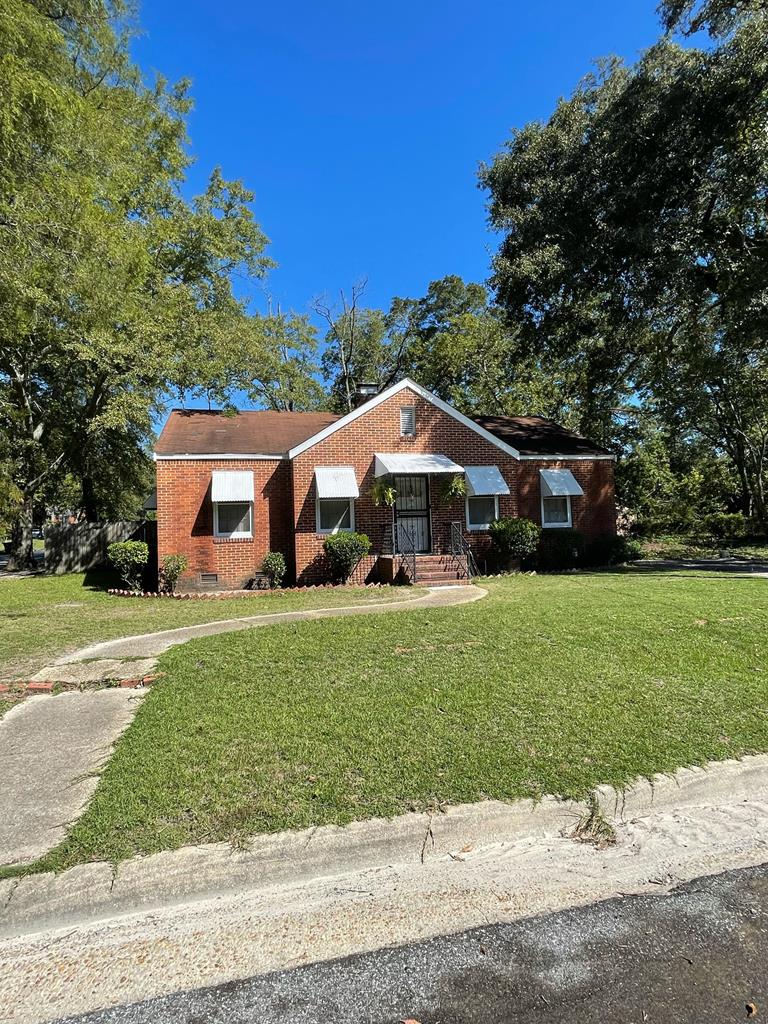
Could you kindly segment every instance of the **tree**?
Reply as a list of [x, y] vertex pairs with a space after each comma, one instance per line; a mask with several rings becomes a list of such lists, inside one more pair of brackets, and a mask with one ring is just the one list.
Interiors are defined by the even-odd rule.
[[313, 304], [315, 312], [327, 325], [326, 339], [327, 348], [323, 358], [323, 371], [325, 378], [331, 385], [333, 404], [342, 411], [347, 412], [353, 409], [355, 385], [361, 382], [360, 372], [368, 369], [368, 362], [376, 344], [380, 345], [383, 333], [378, 333], [377, 311], [363, 310], [359, 304], [367, 286], [367, 280], [363, 279], [353, 285], [349, 296], [341, 289], [339, 305], [334, 306], [324, 297], [316, 298]]
[[[714, 352], [725, 368], [747, 362], [759, 374], [765, 364], [768, 317], [764, 284], [768, 270], [768, 151], [763, 143], [768, 103], [768, 16], [763, 3], [699, 3], [670, 1], [661, 7], [668, 27], [690, 31], [707, 23], [717, 42], [711, 49], [686, 48], [665, 37], [629, 69], [616, 59], [602, 62], [544, 124], [529, 124], [517, 132], [480, 178], [490, 194], [491, 225], [504, 235], [494, 262], [493, 283], [497, 300], [509, 322], [517, 325], [529, 350], [548, 361], [572, 366], [581, 381], [581, 427], [591, 433], [601, 421], [608, 432], [617, 411], [639, 396], [667, 397], [666, 408], [674, 406], [672, 383], [688, 366], [711, 410], [706, 418], [698, 402], [697, 417], [702, 422], [718, 417], [718, 388], [704, 387]], [[720, 448], [737, 461], [746, 425], [721, 418]], [[744, 506], [758, 507], [760, 483], [735, 462], [744, 490]], [[727, 5], [734, 15], [723, 20]]]
[[232, 353], [232, 339], [251, 326], [245, 301], [232, 293], [232, 276], [261, 277], [271, 263], [263, 254], [267, 241], [250, 212], [253, 195], [238, 182], [228, 182], [215, 170], [203, 195], [189, 204], [180, 189], [189, 159], [185, 151], [185, 118], [190, 105], [186, 83], [145, 85], [129, 56], [130, 11], [120, 0], [75, 0], [63, 9], [55, 2], [8, 0], [0, 16], [0, 172], [0, 426], [9, 440], [12, 482], [20, 495], [20, 513], [15, 523], [12, 565], [30, 564], [32, 513], [43, 487], [65, 469], [79, 479], [86, 513], [94, 515], [112, 472], [109, 457], [120, 454], [123, 469], [142, 462], [154, 411], [164, 394], [186, 383], [189, 366], [197, 366], [196, 385], [221, 368], [221, 351]]

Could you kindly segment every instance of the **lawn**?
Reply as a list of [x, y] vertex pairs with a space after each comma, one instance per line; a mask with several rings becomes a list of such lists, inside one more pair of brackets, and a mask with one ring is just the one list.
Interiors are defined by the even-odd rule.
[[288, 593], [257, 592], [247, 597], [205, 601], [152, 600], [115, 598], [106, 593], [105, 586], [115, 584], [108, 574], [90, 573], [58, 576], [8, 577], [0, 579], [0, 679], [30, 674], [43, 666], [53, 656], [99, 641], [216, 620], [274, 612], [372, 602], [409, 599], [423, 593], [394, 587], [296, 591]]
[[643, 540], [643, 559], [716, 559], [723, 553], [727, 553], [729, 557], [759, 561], [768, 561], [768, 543], [758, 539], [741, 539], [716, 541], [712, 539], [689, 537], [681, 535], [664, 535]]
[[582, 798], [599, 783], [626, 784], [635, 777], [768, 749], [768, 579], [628, 573], [510, 578], [486, 582], [491, 596], [475, 604], [444, 610], [405, 610], [382, 616], [300, 623], [197, 640], [164, 655], [160, 666], [168, 675], [152, 689], [101, 778], [93, 803], [62, 845], [37, 866], [58, 869], [89, 859], [115, 860], [191, 843], [240, 839], [253, 833], [379, 816], [486, 798], [536, 797], [544, 792]]

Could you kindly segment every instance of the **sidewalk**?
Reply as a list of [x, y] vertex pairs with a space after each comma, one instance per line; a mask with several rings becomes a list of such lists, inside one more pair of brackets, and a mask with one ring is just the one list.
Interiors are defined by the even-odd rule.
[[615, 830], [616, 843], [600, 848], [572, 839], [573, 827], [588, 808], [551, 799], [505, 804], [490, 802], [449, 809], [445, 814], [410, 814], [395, 819], [255, 837], [246, 850], [233, 850], [222, 843], [128, 860], [113, 870], [109, 864], [83, 865], [63, 873], [1, 883], [0, 958], [7, 967], [0, 985], [0, 1005], [13, 1008], [6, 1021], [28, 1024], [329, 960], [632, 894], [662, 894], [693, 878], [760, 864], [768, 859], [768, 756], [763, 755], [637, 783], [625, 794], [606, 788], [599, 792], [600, 806]]

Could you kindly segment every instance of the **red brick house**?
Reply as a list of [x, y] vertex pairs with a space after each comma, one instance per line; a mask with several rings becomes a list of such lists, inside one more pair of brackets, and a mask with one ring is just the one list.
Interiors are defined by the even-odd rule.
[[[461, 578], [467, 575], [467, 550], [471, 550], [482, 570], [487, 554], [491, 519], [509, 516], [528, 517], [548, 529], [575, 527], [588, 536], [615, 532], [613, 456], [580, 436], [540, 417], [467, 417], [407, 378], [368, 399], [344, 417], [326, 413], [172, 411], [155, 447], [157, 482], [158, 555], [185, 554], [189, 562], [182, 589], [240, 588], [254, 579], [268, 550], [283, 552], [291, 579], [303, 585], [324, 580], [323, 543], [329, 533], [354, 529], [371, 537], [373, 551], [360, 565], [354, 578], [389, 581], [403, 568], [420, 582]], [[395, 505], [375, 504], [371, 491], [377, 479], [395, 487]], [[466, 483], [467, 495], [445, 500], [445, 482], [460, 475]]]

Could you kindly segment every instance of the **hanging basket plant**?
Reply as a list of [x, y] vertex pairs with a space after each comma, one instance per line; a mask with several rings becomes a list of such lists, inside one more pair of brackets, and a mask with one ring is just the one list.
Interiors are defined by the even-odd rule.
[[467, 493], [467, 485], [463, 475], [457, 474], [446, 479], [443, 485], [442, 492], [442, 498], [444, 502], [448, 502], [466, 497]]
[[392, 484], [382, 480], [376, 480], [373, 485], [370, 492], [370, 496], [374, 504], [378, 507], [385, 505], [390, 507], [394, 507], [397, 497], [397, 490]]

